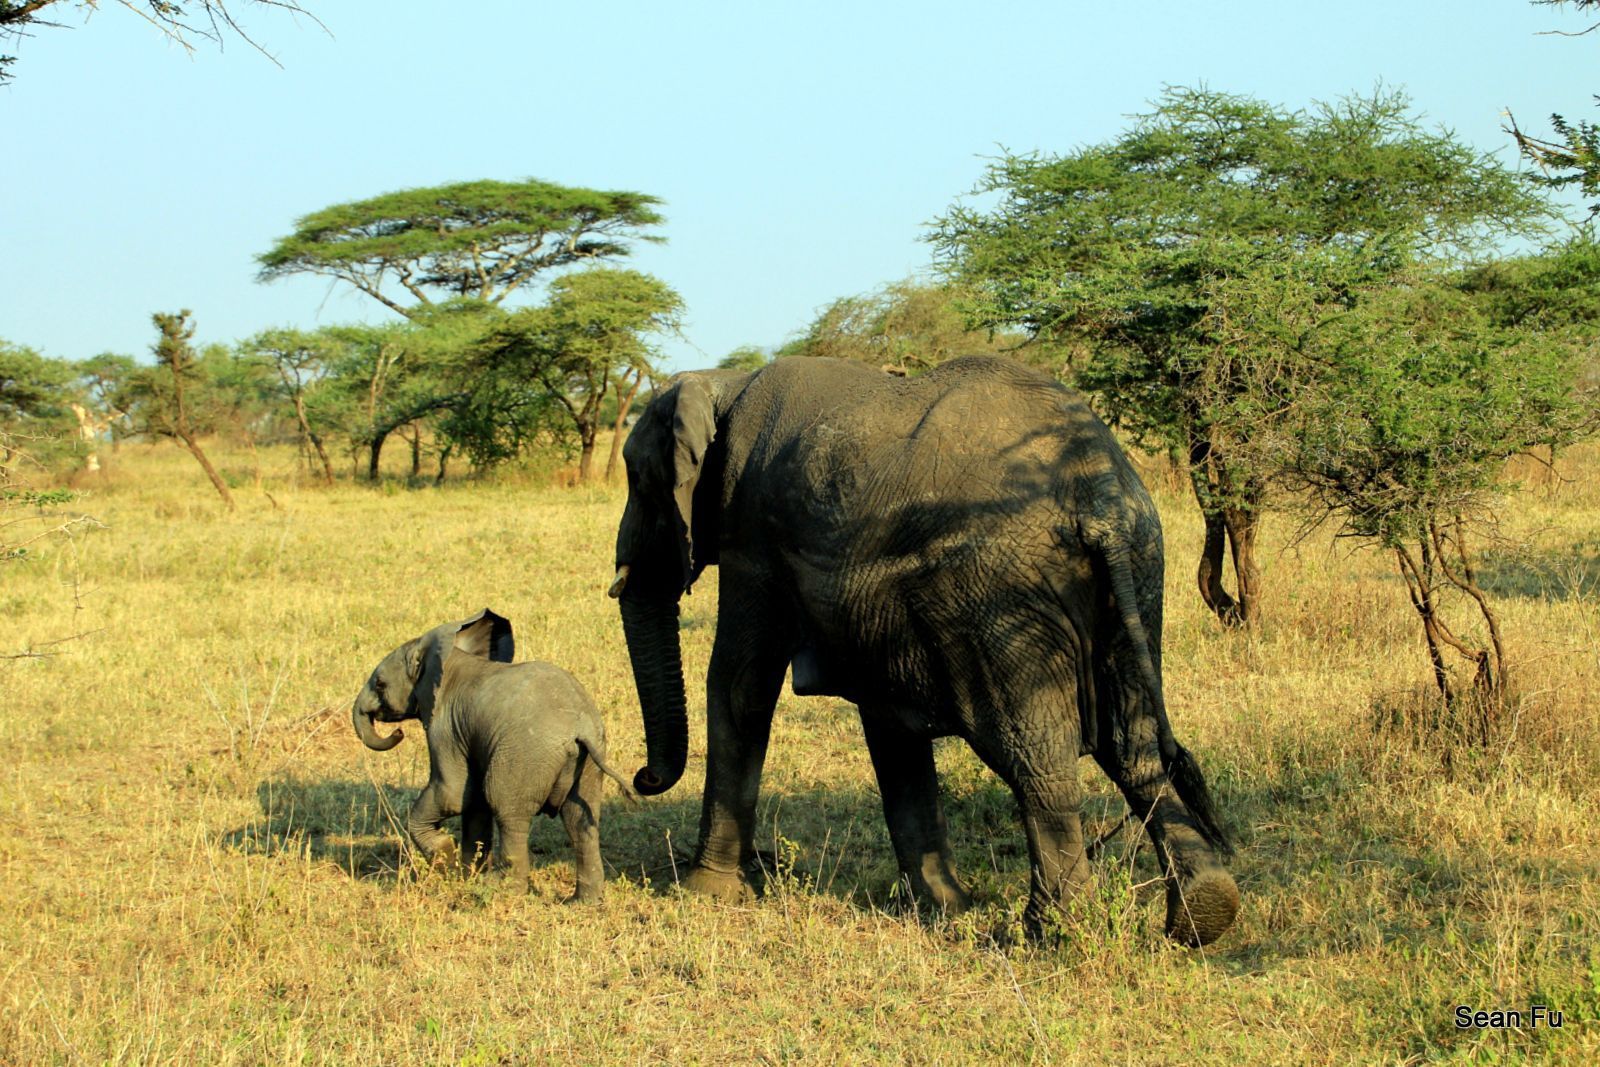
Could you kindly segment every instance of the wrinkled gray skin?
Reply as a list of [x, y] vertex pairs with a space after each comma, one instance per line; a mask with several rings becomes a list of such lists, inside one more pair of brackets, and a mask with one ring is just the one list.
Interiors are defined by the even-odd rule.
[[514, 644], [510, 622], [487, 609], [472, 619], [444, 624], [394, 650], [378, 665], [356, 699], [351, 713], [357, 734], [368, 747], [383, 752], [400, 742], [402, 731], [379, 736], [373, 723], [418, 719], [427, 733], [431, 777], [407, 817], [408, 834], [429, 861], [450, 857], [456, 845], [440, 827], [445, 818], [461, 815], [461, 860], [470, 870], [488, 862], [494, 829], [499, 828], [500, 858], [517, 885], [526, 886], [529, 869], [528, 837], [534, 815], [561, 816], [575, 853], [578, 901], [598, 900], [603, 882], [598, 830], [604, 771], [631, 795], [626, 781], [607, 765], [604, 727], [592, 699], [568, 672], [537, 660], [512, 664]]
[[1092, 755], [1146, 826], [1168, 881], [1167, 933], [1184, 944], [1208, 944], [1230, 927], [1238, 907], [1238, 889], [1222, 865], [1229, 848], [1199, 769], [1168, 726], [1160, 678], [1163, 564], [1160, 523], [1150, 498], [1112, 436], [1077, 394], [1011, 361], [978, 356], [950, 361], [920, 378], [895, 378], [852, 362], [805, 358], [781, 360], [753, 374], [709, 372], [682, 374], [649, 405], [625, 445], [629, 495], [618, 536], [615, 583], [650, 749], [634, 785], [646, 795], [672, 788], [685, 768], [687, 732], [677, 617], [679, 599], [706, 565], [719, 564], [719, 616], [707, 679], [708, 761], [699, 843], [687, 885], [723, 897], [749, 894], [741, 873], [753, 856], [756, 802], [775, 700], [791, 663], [795, 693], [835, 695], [858, 705], [898, 863], [912, 890], [934, 907], [959, 911], [970, 901], [953, 868], [931, 746], [938, 736], [961, 736], [1013, 791], [1020, 809], [1031, 858], [1030, 931], [1083, 886], [1089, 875], [1080, 817], [1079, 756]]

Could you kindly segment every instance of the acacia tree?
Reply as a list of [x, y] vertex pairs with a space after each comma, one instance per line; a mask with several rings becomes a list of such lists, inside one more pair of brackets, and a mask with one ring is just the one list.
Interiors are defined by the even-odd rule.
[[[1265, 364], [1256, 368], [1263, 391], [1279, 394], [1269, 404], [1279, 411], [1252, 440], [1251, 447], [1269, 455], [1280, 476], [1339, 522], [1342, 533], [1391, 551], [1423, 630], [1436, 688], [1459, 735], [1487, 744], [1507, 694], [1508, 657], [1497, 614], [1477, 575], [1472, 544], [1491, 501], [1503, 488], [1502, 463], [1512, 455], [1571, 440], [1588, 429], [1589, 415], [1574, 387], [1576, 366], [1593, 336], [1577, 317], [1558, 311], [1543, 320], [1504, 316], [1505, 306], [1536, 300], [1540, 285], [1511, 284], [1503, 272], [1494, 286], [1475, 273], [1421, 272], [1352, 293], [1346, 312], [1323, 319], [1278, 357], [1300, 360], [1290, 399]], [[1599, 306], [1600, 258], [1591, 248], [1559, 254], [1547, 265], [1559, 272], [1582, 271], [1590, 294], [1585, 319]], [[1446, 619], [1446, 590], [1468, 599], [1483, 627], [1479, 637]], [[1449, 664], [1457, 656], [1470, 667], [1466, 701]], [[1513, 274], [1521, 284], [1545, 272], [1525, 264]]]
[[[954, 207], [929, 234], [945, 273], [965, 289], [964, 308], [978, 326], [1019, 328], [1080, 353], [1071, 371], [1111, 421], [1187, 460], [1206, 531], [1196, 579], [1207, 606], [1227, 624], [1250, 624], [1259, 612], [1259, 570], [1253, 552], [1267, 478], [1245, 460], [1256, 411], [1234, 402], [1246, 387], [1227, 372], [1242, 338], [1227, 301], [1295, 275], [1316, 287], [1306, 298], [1335, 307], [1348, 287], [1395, 275], [1417, 260], [1452, 261], [1510, 234], [1535, 232], [1547, 209], [1525, 181], [1445, 132], [1424, 131], [1402, 95], [1379, 93], [1292, 112], [1241, 96], [1200, 89], [1171, 88], [1121, 139], [1060, 156], [1006, 154], [992, 164], [975, 192], [1001, 195], [995, 208]], [[1224, 552], [1232, 553], [1236, 592], [1230, 595], [1223, 583]]]
[[723, 369], [754, 372], [768, 365], [775, 356], [759, 346], [751, 345], [740, 345], [717, 362], [718, 369]]
[[634, 241], [662, 241], [649, 230], [662, 222], [657, 198], [640, 193], [568, 187], [530, 179], [522, 182], [476, 181], [401, 191], [323, 209], [298, 220], [294, 231], [257, 258], [263, 283], [296, 274], [322, 275], [344, 282], [393, 311], [413, 319], [439, 295], [496, 305], [546, 272], [576, 264], [626, 256]]
[[331, 350], [332, 380], [328, 389], [319, 391], [310, 404], [328, 420], [340, 423], [353, 450], [365, 451], [368, 480], [378, 480], [382, 451], [387, 439], [402, 427], [449, 410], [461, 400], [460, 389], [451, 381], [446, 364], [454, 352], [425, 326], [403, 323], [378, 326], [359, 325], [331, 327], [321, 332]]
[[841, 298], [824, 307], [802, 335], [779, 350], [780, 357], [797, 355], [842, 358], [868, 363], [895, 375], [918, 374], [957, 355], [1012, 352], [1028, 338], [1016, 332], [972, 327], [956, 304], [960, 296], [951, 285], [906, 280], [888, 284], [869, 294]]
[[333, 467], [325, 446], [322, 431], [313, 423], [307, 396], [326, 390], [337, 350], [334, 340], [324, 334], [288, 329], [276, 329], [262, 332], [240, 345], [241, 354], [271, 363], [282, 383], [284, 391], [293, 409], [303, 450], [308, 454], [313, 452], [320, 465], [324, 484], [331, 487], [335, 480]]
[[192, 343], [196, 327], [190, 320], [191, 310], [185, 309], [175, 313], [155, 313], [151, 318], [160, 335], [152, 350], [162, 374], [153, 373], [143, 377], [143, 405], [149, 430], [178, 438], [198, 463], [229, 510], [236, 509], [230, 490], [208, 458], [198, 441], [199, 425], [194, 417], [193, 393], [199, 381], [196, 356]]
[[642, 381], [653, 376], [654, 351], [648, 336], [677, 329], [683, 305], [677, 293], [657, 278], [631, 270], [595, 269], [567, 275], [554, 281], [547, 304], [517, 311], [490, 330], [473, 350], [470, 366], [481, 391], [493, 390], [503, 410], [514, 405], [533, 415], [541, 402], [551, 402], [565, 412], [580, 448], [579, 480], [592, 480], [594, 453], [604, 401], [612, 389], [621, 389], [616, 423], [621, 426]]
[[63, 412], [69, 384], [73, 378], [72, 367], [60, 360], [49, 358], [29, 347], [0, 340], [0, 423], [14, 423], [19, 420], [57, 419]]

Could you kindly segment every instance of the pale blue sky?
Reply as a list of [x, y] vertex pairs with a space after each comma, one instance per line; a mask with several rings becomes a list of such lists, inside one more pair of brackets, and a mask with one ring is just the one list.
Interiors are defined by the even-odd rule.
[[301, 215], [333, 203], [442, 181], [536, 177], [557, 183], [643, 191], [665, 199], [667, 245], [642, 250], [631, 263], [673, 284], [688, 302], [687, 340], [664, 345], [674, 370], [711, 363], [739, 344], [777, 345], [806, 324], [820, 305], [928, 267], [923, 227], [975, 183], [995, 149], [1062, 151], [1113, 137], [1167, 85], [1201, 84], [1293, 106], [1385, 85], [1406, 89], [1429, 120], [1512, 162], [1501, 114], [1509, 106], [1524, 126], [1543, 131], [1549, 111], [1590, 119], [1600, 83], [1600, 37], [1538, 36], [1539, 30], [1582, 28], [1581, 15], [1510, 0], [1460, 2], [1230, 3], [909, 3], [489, 2], [302, 0], [329, 28], [243, 7], [247, 28], [283, 62], [281, 70], [234, 39], [189, 58], [109, 1], [85, 26], [76, 7], [53, 16], [72, 25], [16, 43], [15, 81], [0, 94], [0, 337], [73, 359], [109, 349], [147, 356], [153, 311], [192, 307], [202, 341], [233, 341], [270, 326], [382, 320], [371, 299], [316, 279], [257, 285], [252, 260]]

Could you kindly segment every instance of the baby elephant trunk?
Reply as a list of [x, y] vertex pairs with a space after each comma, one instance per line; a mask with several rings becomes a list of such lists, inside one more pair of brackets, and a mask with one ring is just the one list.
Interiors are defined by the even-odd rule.
[[388, 736], [381, 735], [376, 731], [375, 724], [376, 708], [368, 709], [364, 700], [358, 697], [353, 706], [352, 713], [353, 725], [358, 736], [367, 747], [375, 751], [389, 751], [403, 739], [403, 731], [398, 729]]

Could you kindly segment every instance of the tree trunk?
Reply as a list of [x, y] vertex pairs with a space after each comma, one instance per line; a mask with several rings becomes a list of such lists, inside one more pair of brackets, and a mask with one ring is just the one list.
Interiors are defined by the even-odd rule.
[[1240, 604], [1223, 587], [1224, 551], [1228, 546], [1229, 530], [1221, 493], [1215, 482], [1215, 458], [1210, 441], [1202, 437], [1192, 436], [1189, 445], [1190, 481], [1204, 521], [1205, 536], [1197, 571], [1197, 583], [1203, 600], [1207, 606], [1226, 626], [1240, 626], [1246, 621]]
[[229, 510], [234, 511], [236, 507], [229, 488], [212, 465], [196, 440], [189, 432], [183, 430], [178, 433], [180, 438], [200, 465]]
[[438, 458], [438, 467], [435, 479], [435, 485], [441, 485], [445, 481], [447, 464], [448, 459], [453, 449], [453, 444], [447, 442], [441, 447]]
[[1255, 545], [1260, 519], [1259, 512], [1248, 508], [1224, 508], [1223, 518], [1230, 546], [1237, 587], [1236, 609], [1239, 621], [1246, 628], [1253, 628], [1259, 620], [1260, 571], [1254, 557]]
[[595, 448], [596, 428], [592, 426], [581, 429], [581, 447], [578, 478], [579, 484], [585, 484], [591, 482], [593, 469], [593, 459]]
[[312, 433], [310, 437], [311, 442], [322, 465], [324, 484], [330, 487], [335, 483], [335, 476], [333, 466], [319, 435]]
[[376, 434], [369, 443], [368, 481], [376, 482], [379, 478], [379, 468], [381, 453], [387, 434]]
[[183, 385], [183, 372], [187, 362], [188, 342], [193, 333], [193, 326], [186, 324], [190, 311], [184, 310], [176, 316], [155, 315], [155, 321], [163, 336], [158, 348], [159, 358], [166, 364], [171, 374], [173, 387], [173, 432], [181, 439], [202, 468], [230, 511], [236, 511], [236, 505], [227, 486], [201, 449], [191, 429], [187, 415]]
[[334, 472], [330, 460], [319, 436], [311, 429], [302, 394], [297, 389], [293, 394], [295, 411], [302, 435], [303, 441], [309, 441], [322, 465], [324, 484], [331, 487], [334, 483]]
[[1447, 708], [1455, 698], [1443, 657], [1441, 635], [1432, 586], [1432, 555], [1425, 542], [1420, 545], [1422, 559], [1420, 565], [1405, 547], [1397, 547], [1395, 551], [1402, 575], [1406, 582], [1409, 596], [1423, 625], [1426, 643], [1436, 685], [1444, 704]]
[[241, 426], [241, 431], [252, 457], [252, 478], [254, 486], [258, 491], [263, 489], [263, 484], [261, 465], [259, 455], [253, 435], [249, 429]]
[[1477, 605], [1489, 632], [1491, 646], [1476, 650], [1477, 668], [1474, 678], [1474, 690], [1479, 698], [1480, 738], [1485, 746], [1491, 740], [1507, 695], [1507, 670], [1505, 649], [1498, 619], [1484, 590], [1477, 584], [1476, 575], [1465, 545], [1463, 519], [1456, 515], [1448, 540], [1455, 550], [1457, 565], [1449, 563], [1445, 537], [1436, 522], [1429, 522], [1429, 532], [1437, 557], [1440, 571], [1451, 584], [1468, 594]]
[[411, 455], [411, 465], [410, 478], [415, 479], [420, 478], [421, 460], [420, 426], [413, 423], [409, 428], [411, 432], [408, 439]]
[[640, 390], [644, 376], [643, 370], [635, 371], [632, 384], [625, 394], [619, 394], [618, 414], [614, 423], [614, 432], [604, 476], [608, 483], [613, 480], [622, 448], [626, 416], [629, 412], [632, 403]]

